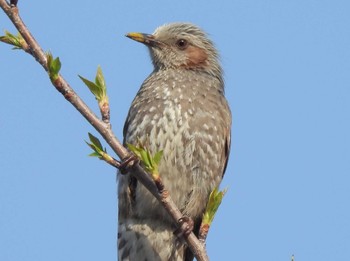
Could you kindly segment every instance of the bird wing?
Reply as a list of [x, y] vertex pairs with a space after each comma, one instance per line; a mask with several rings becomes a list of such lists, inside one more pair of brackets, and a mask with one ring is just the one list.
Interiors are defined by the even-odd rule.
[[225, 160], [224, 165], [222, 176], [223, 177], [226, 171], [227, 166], [229, 158], [231, 147], [231, 132], [230, 128], [228, 129], [227, 129], [225, 142], [224, 157]]

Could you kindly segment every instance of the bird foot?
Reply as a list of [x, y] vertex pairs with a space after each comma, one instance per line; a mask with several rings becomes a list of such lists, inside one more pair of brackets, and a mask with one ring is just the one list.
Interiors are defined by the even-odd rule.
[[179, 237], [184, 236], [186, 237], [187, 236], [192, 232], [194, 227], [194, 223], [192, 219], [191, 218], [187, 216], [184, 216], [178, 220], [179, 228], [175, 230], [174, 234]]
[[123, 159], [120, 163], [119, 169], [121, 174], [127, 174], [129, 168], [133, 166], [133, 165], [139, 161], [139, 160], [136, 155], [135, 155], [131, 153], [132, 154], [130, 154], [124, 158]]

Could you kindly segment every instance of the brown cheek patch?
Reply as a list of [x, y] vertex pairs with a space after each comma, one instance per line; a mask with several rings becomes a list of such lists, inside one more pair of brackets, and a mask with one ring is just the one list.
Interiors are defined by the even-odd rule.
[[201, 67], [206, 65], [207, 60], [208, 56], [204, 50], [200, 48], [193, 46], [189, 46], [186, 50], [187, 62], [185, 66], [188, 67]]

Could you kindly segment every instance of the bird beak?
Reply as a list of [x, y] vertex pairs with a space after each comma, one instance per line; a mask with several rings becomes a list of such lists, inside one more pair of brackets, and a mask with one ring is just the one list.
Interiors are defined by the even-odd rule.
[[131, 33], [126, 34], [126, 38], [127, 37], [131, 39], [142, 43], [148, 46], [153, 47], [159, 47], [161, 44], [161, 42], [157, 41], [154, 36], [150, 34], [146, 34], [142, 33], [131, 32]]

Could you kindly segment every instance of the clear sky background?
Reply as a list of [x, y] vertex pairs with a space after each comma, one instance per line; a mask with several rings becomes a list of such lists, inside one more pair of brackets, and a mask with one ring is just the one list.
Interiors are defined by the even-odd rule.
[[[211, 260], [251, 260], [288, 261], [294, 253], [296, 261], [350, 261], [350, 1], [300, 0], [153, 1], [57, 1], [19, 1], [20, 14], [44, 50], [49, 50], [62, 61], [62, 74], [89, 105], [98, 113], [96, 101], [78, 78], [78, 74], [93, 80], [98, 64], [102, 67], [106, 79], [110, 100], [113, 129], [121, 140], [123, 125], [129, 106], [140, 85], [152, 69], [147, 49], [142, 45], [124, 37], [126, 32], [135, 31], [151, 33], [158, 26], [167, 22], [188, 21], [195, 23], [207, 31], [220, 51], [225, 72], [226, 92], [233, 113], [232, 146], [230, 161], [222, 186], [230, 188], [216, 217], [209, 235], [207, 246]], [[90, 151], [85, 142], [88, 132], [97, 133], [51, 85], [45, 72], [30, 56], [21, 51], [12, 51], [9, 45], [0, 44], [0, 247], [0, 261], [116, 260], [117, 219], [115, 169], [88, 155]], [[16, 31], [6, 16], [0, 11], [0, 30]]]

